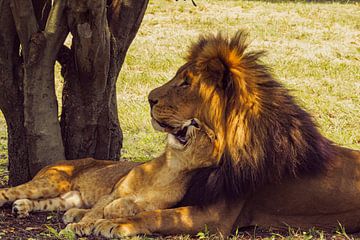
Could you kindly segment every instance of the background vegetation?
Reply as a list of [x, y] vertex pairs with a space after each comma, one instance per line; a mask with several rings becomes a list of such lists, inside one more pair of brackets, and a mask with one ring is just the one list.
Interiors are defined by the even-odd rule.
[[[124, 147], [122, 151], [122, 157], [138, 161], [148, 160], [159, 154], [163, 148], [165, 140], [164, 134], [155, 132], [151, 127], [147, 99], [149, 91], [169, 80], [183, 62], [183, 58], [190, 43], [195, 40], [199, 34], [221, 31], [230, 34], [241, 28], [250, 31], [252, 43], [251, 48], [268, 50], [268, 54], [264, 61], [271, 66], [278, 79], [288, 87], [297, 98], [299, 103], [313, 114], [323, 133], [333, 141], [352, 148], [360, 148], [360, 133], [359, 129], [360, 115], [360, 3], [345, 3], [338, 2], [272, 1], [235, 1], [205, 0], [197, 1], [198, 6], [194, 7], [190, 1], [179, 1], [166, 0], [162, 1], [151, 1], [139, 32], [130, 49], [117, 84], [119, 115], [122, 128], [124, 132]], [[5, 168], [7, 153], [7, 138], [5, 120], [0, 114], [0, 167]], [[61, 98], [62, 81], [58, 67], [57, 72], [57, 95]]]
[[197, 0], [198, 7], [193, 7], [190, 1], [152, 1], [136, 39], [130, 49], [118, 83], [118, 98], [120, 119], [124, 134], [124, 142], [123, 157], [138, 160], [146, 160], [158, 154], [163, 149], [164, 135], [153, 130], [150, 124], [149, 109], [147, 98], [149, 91], [169, 80], [175, 73], [178, 67], [184, 62], [182, 58], [185, 54], [190, 42], [196, 40], [199, 34], [221, 31], [232, 33], [241, 28], [247, 29], [251, 35], [253, 49], [266, 49], [269, 55], [263, 60], [272, 67], [277, 78], [288, 87], [297, 98], [299, 103], [314, 115], [323, 133], [333, 141], [352, 148], [360, 148], [360, 27], [360, 4], [320, 3], [281, 1], [274, 3], [259, 1], [241, 1]]
[[[140, 30], [129, 51], [117, 84], [119, 116], [124, 135], [123, 157], [136, 161], [148, 160], [161, 153], [165, 143], [165, 135], [154, 131], [151, 126], [147, 96], [150, 90], [169, 80], [184, 61], [183, 57], [190, 43], [195, 40], [199, 34], [221, 31], [230, 34], [241, 28], [246, 29], [250, 32], [252, 43], [251, 48], [267, 50], [268, 54], [263, 60], [273, 68], [273, 72], [282, 83], [289, 88], [302, 106], [312, 113], [324, 134], [333, 141], [347, 147], [360, 149], [360, 4], [355, 1], [323, 1], [319, 2], [295, 1], [245, 1], [197, 0], [197, 7], [193, 6], [190, 0], [184, 1], [163, 0], [159, 1], [151, 0]], [[5, 122], [0, 112], [0, 185], [6, 182], [7, 142]], [[62, 81], [60, 75], [59, 68], [57, 68], [57, 95], [61, 98]]]

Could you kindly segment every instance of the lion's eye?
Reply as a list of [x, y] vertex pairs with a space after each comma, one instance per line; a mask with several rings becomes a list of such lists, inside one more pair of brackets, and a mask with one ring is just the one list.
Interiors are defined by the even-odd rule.
[[179, 86], [185, 88], [191, 85], [191, 83], [190, 78], [186, 76], [183, 81]]

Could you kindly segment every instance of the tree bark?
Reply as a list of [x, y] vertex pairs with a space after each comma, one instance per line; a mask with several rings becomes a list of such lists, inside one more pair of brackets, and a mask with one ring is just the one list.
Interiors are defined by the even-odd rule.
[[73, 36], [72, 49], [62, 49], [59, 59], [63, 67], [64, 84], [63, 97], [63, 105], [61, 121], [63, 141], [65, 145], [65, 152], [67, 159], [75, 159], [85, 157], [94, 157], [98, 159], [119, 159], [120, 151], [122, 144], [122, 133], [118, 119], [116, 99], [116, 81], [125, 57], [127, 50], [136, 34], [147, 6], [148, 0], [136, 0], [122, 1], [118, 0], [108, 1], [108, 6], [103, 2], [87, 0], [69, 2], [68, 23]]
[[11, 7], [18, 35], [21, 43], [24, 60], [24, 115], [26, 134], [26, 144], [28, 148], [30, 175], [33, 176], [42, 168], [58, 160], [65, 159], [64, 150], [58, 118], [58, 108], [54, 84], [54, 66], [58, 50], [62, 45], [68, 33], [65, 20], [63, 16], [64, 1], [56, 0], [50, 13], [44, 30], [40, 32], [31, 0], [12, 0]]
[[[0, 82], [0, 109], [4, 114], [8, 128], [8, 149], [9, 155], [10, 185], [17, 185], [27, 181], [36, 174], [39, 169], [60, 159], [73, 159], [90, 156], [100, 159], [119, 159], [122, 142], [122, 134], [118, 119], [116, 96], [116, 81], [128, 49], [142, 21], [149, 0], [109, 0], [105, 1], [89, 0], [66, 1], [60, 0], [0, 0]], [[65, 82], [63, 93], [63, 107], [60, 125], [58, 117], [58, 109], [54, 84], [54, 71], [55, 59], [60, 62]], [[62, 46], [70, 30], [73, 36], [72, 49]]]
[[30, 177], [30, 173], [28, 161], [28, 157], [26, 143], [26, 137], [24, 125], [24, 115], [22, 85], [22, 61], [19, 55], [19, 48], [20, 46], [10, 8], [10, 0], [0, 0], [0, 85], [0, 108], [4, 115], [7, 124], [8, 134], [8, 148], [9, 170], [9, 185], [16, 185], [26, 182]]

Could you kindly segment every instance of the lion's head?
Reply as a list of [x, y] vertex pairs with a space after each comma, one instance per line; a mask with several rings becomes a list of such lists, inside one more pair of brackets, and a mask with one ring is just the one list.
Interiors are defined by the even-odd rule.
[[214, 153], [218, 160], [217, 165], [207, 172], [202, 188], [211, 191], [212, 196], [223, 194], [239, 195], [244, 194], [267, 182], [278, 181], [287, 176], [293, 177], [305, 174], [316, 174], [325, 168], [331, 146], [330, 142], [319, 133], [310, 115], [298, 106], [288, 92], [279, 82], [274, 79], [267, 66], [260, 61], [263, 52], [247, 51], [247, 34], [243, 31], [239, 31], [231, 38], [224, 37], [223, 34], [203, 36], [192, 45], [186, 58], [187, 62], [178, 70], [174, 78], [162, 86], [153, 90], [149, 95], [149, 99], [153, 124], [155, 128], [176, 134], [184, 122], [193, 118], [197, 118], [214, 130], [217, 137]]

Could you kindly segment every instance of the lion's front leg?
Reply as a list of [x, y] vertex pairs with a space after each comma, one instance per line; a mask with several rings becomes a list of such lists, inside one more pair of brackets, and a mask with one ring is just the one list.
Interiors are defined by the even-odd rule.
[[140, 234], [151, 234], [155, 233], [164, 234], [195, 234], [205, 229], [205, 225], [211, 232], [220, 232], [225, 235], [229, 234], [238, 215], [240, 210], [240, 205], [228, 205], [224, 203], [219, 203], [206, 207], [183, 207], [171, 209], [148, 211], [139, 213], [138, 215], [131, 217], [116, 219], [106, 219], [98, 220], [95, 225], [94, 233], [99, 236], [104, 236], [110, 238], [117, 238], [127, 236], [132, 236]]
[[133, 216], [137, 214], [143, 210], [130, 198], [120, 198], [113, 201], [104, 208], [104, 218], [108, 219], [112, 219], [124, 217]]

